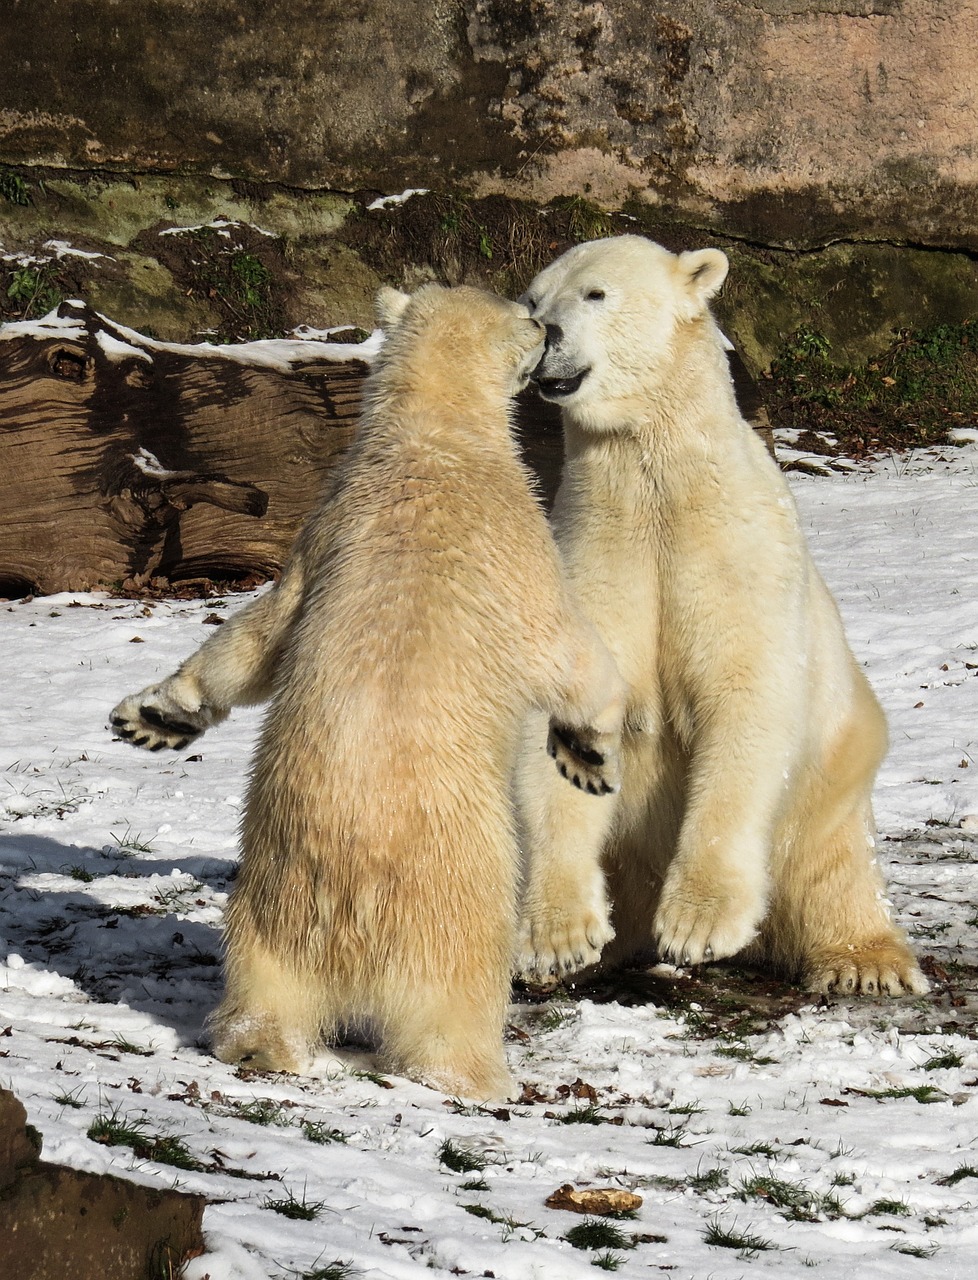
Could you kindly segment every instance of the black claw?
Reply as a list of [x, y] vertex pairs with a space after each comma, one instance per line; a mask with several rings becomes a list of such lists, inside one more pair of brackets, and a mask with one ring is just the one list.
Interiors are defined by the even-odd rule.
[[557, 768], [560, 773], [565, 779], [569, 777], [567, 766], [562, 762], [558, 762]]
[[164, 730], [192, 736], [196, 736], [199, 731], [197, 726], [182, 720], [164, 717], [161, 713], [151, 706], [142, 706], [140, 710], [140, 715], [147, 723]]
[[584, 788], [579, 775], [574, 774], [572, 780], [574, 786], [579, 789], [583, 790]]
[[589, 794], [596, 795], [600, 794], [599, 788], [590, 780], [588, 780], [587, 785], [587, 790]]
[[153, 745], [150, 750], [154, 752], [161, 750], [166, 744], [164, 741], [160, 740]]
[[135, 730], [128, 728], [118, 728], [119, 736], [128, 740], [134, 739]]
[[601, 785], [601, 793], [606, 795], [612, 793], [614, 789], [606, 780], [602, 780]]
[[133, 742], [137, 745], [145, 745], [149, 740], [148, 735], [143, 735], [141, 736], [133, 736]]
[[182, 750], [189, 745], [190, 739], [185, 738], [176, 743], [174, 747], [175, 750]]

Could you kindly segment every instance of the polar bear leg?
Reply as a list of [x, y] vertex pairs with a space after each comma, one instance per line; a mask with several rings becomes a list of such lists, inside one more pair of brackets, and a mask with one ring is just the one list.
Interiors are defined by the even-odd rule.
[[450, 1094], [482, 1101], [503, 1100], [512, 1094], [513, 1084], [502, 1050], [503, 1029], [510, 974], [506, 972], [493, 977], [483, 974], [467, 989], [455, 981], [435, 982], [403, 992], [395, 1010], [389, 994], [385, 1002], [389, 1006], [380, 1027], [385, 1059], [390, 1063], [390, 1069]]
[[316, 1043], [322, 1038], [325, 1015], [322, 977], [299, 973], [256, 939], [231, 938], [225, 969], [225, 994], [221, 1004], [209, 1019], [212, 1052], [218, 1059], [254, 1070], [301, 1073], [310, 1067]]
[[677, 850], [667, 870], [652, 926], [660, 957], [678, 965], [697, 964], [734, 955], [754, 939], [767, 910], [769, 887], [768, 848], [762, 824], [745, 815], [729, 791], [718, 790], [716, 794], [689, 803], [677, 844]]
[[603, 872], [600, 863], [601, 852], [614, 819], [618, 797], [571, 789], [555, 770], [544, 746], [546, 728], [540, 717], [532, 717], [517, 777], [517, 803], [525, 861], [525, 881], [515, 965], [518, 972], [533, 981], [570, 974], [597, 961], [604, 946], [613, 938]]
[[[930, 988], [899, 928], [892, 922], [882, 876], [874, 852], [873, 820], [867, 803], [847, 814], [830, 832], [806, 832], [777, 872], [769, 919], [763, 931], [767, 951], [777, 967], [800, 979], [805, 989], [838, 994], [891, 995], [922, 994]], [[817, 834], [817, 846], [805, 839]]]
[[621, 781], [621, 733], [627, 688], [610, 653], [593, 625], [570, 597], [565, 595], [552, 604], [559, 632], [564, 638], [564, 665], [543, 702], [552, 717], [546, 737], [547, 749], [561, 775], [579, 789], [598, 796], [611, 795], [619, 790]]
[[882, 872], [875, 854], [876, 834], [870, 798], [875, 775], [886, 748], [886, 724], [879, 706], [865, 681], [858, 680], [851, 713], [819, 763], [797, 790], [795, 806], [772, 858], [772, 904], [762, 932], [762, 954], [810, 990], [843, 994], [896, 995], [927, 992], [928, 986], [901, 931], [891, 918]]

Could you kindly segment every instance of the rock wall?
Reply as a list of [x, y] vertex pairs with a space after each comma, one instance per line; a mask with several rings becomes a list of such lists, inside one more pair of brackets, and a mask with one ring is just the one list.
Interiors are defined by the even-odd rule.
[[[737, 328], [751, 361], [762, 367], [787, 332], [815, 316], [854, 352], [868, 352], [899, 325], [973, 313], [978, 239], [978, 0], [603, 0], [362, 0], [354, 5], [325, 0], [46, 0], [43, 23], [29, 0], [7, 0], [0, 36], [0, 239], [10, 261], [61, 237], [106, 256], [97, 269], [74, 273], [85, 296], [122, 320], [180, 340], [228, 321], [219, 291], [188, 284], [180, 255], [163, 252], [159, 232], [222, 217], [257, 224], [277, 238], [277, 259], [247, 243], [235, 250], [261, 260], [279, 290], [267, 327], [278, 332], [288, 322], [369, 324], [369, 296], [379, 278], [410, 280], [445, 273], [437, 254], [411, 230], [418, 202], [387, 215], [390, 241], [404, 241], [396, 270], [359, 246], [370, 198], [420, 185], [467, 200], [465, 221], [493, 232], [481, 252], [488, 282], [519, 285], [535, 261], [494, 223], [483, 202], [521, 202], [532, 212], [582, 200], [613, 220], [619, 213], [671, 245], [714, 242], [734, 250], [736, 269], [725, 320]], [[583, 218], [576, 234], [608, 228]]]

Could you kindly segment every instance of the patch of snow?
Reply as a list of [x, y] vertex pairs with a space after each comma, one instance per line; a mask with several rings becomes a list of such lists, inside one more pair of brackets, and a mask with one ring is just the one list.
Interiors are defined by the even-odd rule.
[[117, 363], [126, 359], [137, 358], [152, 364], [152, 356], [142, 347], [121, 340], [108, 331], [101, 329], [96, 334], [97, 341], [100, 348], [110, 361]]
[[51, 239], [43, 243], [42, 248], [47, 251], [55, 258], [60, 260], [65, 257], [75, 257], [92, 261], [104, 258], [108, 256], [99, 252], [85, 251], [77, 248], [62, 240]]
[[[61, 339], [67, 341], [83, 341], [86, 335], [86, 329], [82, 318], [74, 316], [60, 316], [56, 308], [42, 317], [32, 320], [8, 322], [0, 324], [0, 341], [25, 337]], [[84, 304], [74, 302], [67, 304], [79, 306]]]
[[252, 223], [246, 223], [236, 220], [218, 217], [208, 222], [199, 224], [164, 228], [157, 233], [161, 236], [169, 236], [190, 234], [204, 230], [214, 230], [225, 239], [231, 239], [231, 230], [236, 228], [247, 227], [269, 238], [277, 238], [275, 233], [264, 229]]
[[151, 477], [165, 479], [179, 474], [167, 468], [147, 449], [141, 447], [136, 453], [129, 455], [138, 468], [145, 474]]
[[429, 194], [429, 189], [421, 188], [409, 188], [399, 194], [379, 197], [366, 206], [368, 211], [381, 210], [401, 205], [407, 202], [411, 197]]

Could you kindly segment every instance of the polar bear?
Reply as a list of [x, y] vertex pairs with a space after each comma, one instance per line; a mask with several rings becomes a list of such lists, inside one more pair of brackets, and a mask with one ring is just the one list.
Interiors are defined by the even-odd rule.
[[226, 914], [226, 995], [211, 1021], [216, 1056], [261, 1070], [303, 1070], [317, 1042], [351, 1023], [373, 1025], [391, 1069], [459, 1095], [487, 1099], [509, 1091], [501, 1037], [514, 957], [521, 870], [512, 814], [511, 785], [526, 711], [540, 707], [553, 718], [549, 749], [564, 775], [595, 794], [615, 790], [624, 688], [608, 652], [567, 591], [553, 540], [510, 431], [509, 404], [542, 354], [544, 330], [522, 306], [473, 289], [427, 285], [411, 296], [384, 289], [377, 301], [386, 341], [367, 383], [358, 433], [325, 501], [302, 530], [277, 587], [228, 622], [169, 679], [121, 702], [111, 717], [120, 733], [143, 746], [182, 745], [238, 703], [272, 697], [255, 754], [242, 827], [242, 863]]
[[[611, 962], [655, 946], [660, 957], [685, 965], [735, 955], [764, 959], [811, 990], [895, 994], [926, 991], [927, 984], [887, 909], [874, 843], [871, 788], [888, 740], [882, 710], [847, 645], [837, 607], [809, 556], [789, 487], [759, 438], [738, 413], [721, 336], [707, 306], [727, 275], [728, 259], [716, 248], [675, 254], [638, 235], [576, 245], [537, 276], [522, 299], [548, 329], [547, 351], [535, 377], [543, 397], [562, 406], [566, 465], [552, 520], [573, 590], [608, 645], [628, 686], [621, 791], [610, 804], [553, 785], [538, 735], [521, 767], [519, 789], [531, 870], [520, 964], [531, 975], [568, 972], [597, 959], [599, 937]], [[599, 859], [603, 859], [614, 906], [612, 920], [599, 918], [603, 900], [595, 887]]]

